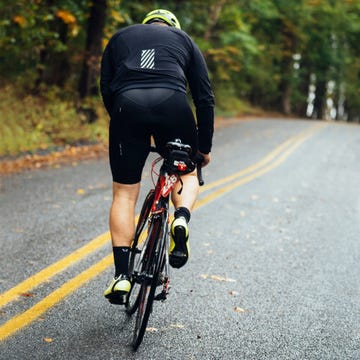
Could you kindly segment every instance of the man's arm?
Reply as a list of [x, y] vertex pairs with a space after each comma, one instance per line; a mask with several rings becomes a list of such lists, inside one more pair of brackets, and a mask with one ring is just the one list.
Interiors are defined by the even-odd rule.
[[101, 64], [100, 88], [103, 101], [105, 108], [111, 117], [111, 113], [113, 105], [113, 95], [111, 89], [111, 82], [114, 76], [114, 71], [111, 59], [111, 54], [110, 41], [105, 49], [102, 57]]
[[191, 92], [196, 109], [196, 114], [198, 130], [199, 150], [202, 154], [209, 154], [211, 150], [214, 127], [214, 95], [211, 86], [205, 61], [200, 51], [194, 43], [193, 47], [194, 51], [193, 52], [192, 62], [188, 69], [187, 76]]

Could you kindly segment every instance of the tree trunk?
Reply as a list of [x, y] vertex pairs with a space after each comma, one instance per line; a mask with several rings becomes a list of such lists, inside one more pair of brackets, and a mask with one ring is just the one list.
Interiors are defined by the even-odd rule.
[[281, 87], [282, 93], [282, 112], [286, 115], [290, 115], [292, 111], [291, 103], [291, 99], [292, 89], [291, 84], [285, 80], [284, 81]]
[[204, 36], [204, 40], [206, 41], [210, 41], [212, 33], [213, 28], [214, 28], [219, 18], [222, 9], [225, 5], [227, 1], [228, 0], [219, 0], [216, 4], [209, 9], [210, 13], [209, 14], [209, 20], [210, 18], [209, 24], [205, 32]]
[[98, 88], [97, 81], [100, 71], [100, 59], [102, 52], [102, 41], [106, 17], [106, 12], [107, 4], [106, 0], [93, 0], [90, 11], [90, 16], [88, 22], [86, 43], [83, 66], [79, 82], [79, 93], [81, 98], [98, 95]]
[[[67, 51], [57, 52], [53, 50], [49, 40], [46, 40], [42, 47], [39, 54], [39, 60], [37, 66], [37, 77], [35, 81], [35, 92], [38, 92], [42, 83], [49, 85], [56, 85], [61, 88], [64, 86], [65, 82], [69, 75], [70, 69], [70, 65]], [[50, 24], [51, 29], [57, 33], [59, 41], [66, 47], [68, 40], [68, 25], [56, 17]], [[53, 0], [46, 0], [46, 6], [49, 7], [53, 6]]]
[[326, 101], [326, 82], [327, 81], [321, 80], [317, 82], [316, 87], [314, 103], [314, 114], [317, 119], [324, 119], [324, 117], [325, 113], [324, 113]]

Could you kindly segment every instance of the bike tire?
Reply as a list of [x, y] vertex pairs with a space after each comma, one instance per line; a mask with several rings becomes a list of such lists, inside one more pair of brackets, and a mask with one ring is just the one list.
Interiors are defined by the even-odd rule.
[[148, 226], [145, 226], [149, 220], [149, 216], [154, 197], [155, 192], [152, 188], [146, 197], [142, 206], [136, 227], [134, 240], [131, 247], [131, 253], [129, 261], [129, 270], [131, 286], [131, 289], [126, 298], [126, 312], [131, 316], [137, 309], [139, 302], [140, 289], [141, 289], [139, 281], [137, 277], [143, 270], [143, 259], [147, 244]]
[[155, 240], [151, 255], [146, 266], [146, 272], [148, 276], [142, 281], [140, 292], [138, 299], [138, 305], [132, 345], [134, 351], [136, 351], [143, 339], [151, 312], [152, 312], [155, 293], [158, 283], [159, 272], [163, 263], [165, 247], [166, 225], [164, 222], [164, 216], [161, 216], [155, 220], [153, 230], [151, 236], [154, 236], [153, 240]]

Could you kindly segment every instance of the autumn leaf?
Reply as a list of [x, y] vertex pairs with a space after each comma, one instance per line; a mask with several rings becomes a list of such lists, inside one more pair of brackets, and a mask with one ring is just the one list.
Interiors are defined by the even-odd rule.
[[20, 296], [25, 297], [33, 297], [36, 295], [33, 293], [21, 293]]
[[80, 188], [81, 189], [77, 189], [76, 193], [78, 194], [76, 195], [84, 195], [85, 194], [85, 190]]
[[51, 166], [56, 168], [60, 168], [60, 164], [67, 163], [74, 161], [103, 157], [107, 154], [107, 146], [102, 144], [76, 147], [67, 146], [63, 150], [55, 152], [50, 152], [44, 155], [30, 155], [20, 156], [19, 158], [8, 160], [4, 160], [0, 161], [0, 174], [10, 174], [19, 172], [25, 169], [29, 169], [47, 167]]
[[13, 22], [17, 24], [21, 27], [25, 27], [27, 23], [27, 21], [24, 17], [20, 15], [15, 15], [17, 16], [14, 16], [12, 20], [13, 20]]
[[76, 23], [76, 19], [69, 11], [65, 10], [59, 10], [56, 12], [56, 16], [61, 19], [64, 23], [68, 24], [72, 24]]
[[236, 280], [234, 279], [224, 277], [216, 275], [201, 274], [200, 277], [204, 279], [208, 279], [209, 278], [213, 280], [224, 282], [236, 282]]
[[236, 280], [230, 278], [226, 278], [216, 275], [211, 275], [210, 278], [217, 281], [226, 282], [235, 282]]
[[185, 327], [184, 325], [180, 324], [171, 324], [170, 326], [174, 328], [180, 328], [181, 329]]
[[44, 338], [43, 337], [43, 341], [47, 343], [49, 343], [53, 342], [53, 339], [51, 338], [46, 338], [48, 337]]
[[158, 329], [153, 327], [147, 327], [146, 329], [146, 333], [147, 332], [153, 333], [158, 331]]
[[111, 14], [112, 18], [116, 20], [116, 21], [120, 23], [124, 23], [125, 22], [125, 18], [116, 10], [112, 10]]
[[234, 309], [234, 311], [238, 313], [242, 313], [246, 312], [246, 310], [242, 308], [235, 306]]

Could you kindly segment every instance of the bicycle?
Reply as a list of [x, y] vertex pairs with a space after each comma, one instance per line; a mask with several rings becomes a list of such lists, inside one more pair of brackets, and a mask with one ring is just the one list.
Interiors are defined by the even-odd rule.
[[[188, 144], [182, 144], [180, 139], [166, 143], [166, 153], [153, 161], [151, 169], [152, 179], [154, 186], [148, 193], [143, 203], [137, 223], [129, 261], [129, 268], [131, 289], [125, 300], [126, 313], [130, 316], [137, 311], [132, 343], [133, 351], [137, 350], [143, 339], [152, 309], [154, 300], [159, 301], [165, 301], [169, 293], [170, 274], [169, 253], [170, 234], [169, 199], [171, 192], [180, 180], [181, 184], [181, 175], [191, 172], [197, 167], [199, 184], [203, 185], [201, 170], [201, 163], [203, 159], [198, 157], [195, 164], [190, 158], [191, 148]], [[163, 159], [158, 175], [155, 170], [155, 166]], [[158, 152], [157, 148], [151, 147], [151, 152]], [[156, 295], [156, 289], [161, 286], [161, 291]], [[157, 180], [153, 178], [155, 173], [157, 176]]]

